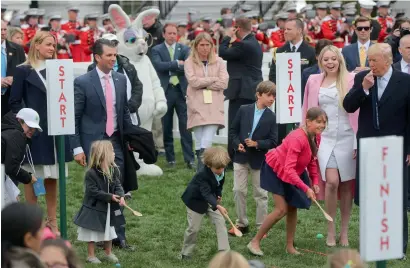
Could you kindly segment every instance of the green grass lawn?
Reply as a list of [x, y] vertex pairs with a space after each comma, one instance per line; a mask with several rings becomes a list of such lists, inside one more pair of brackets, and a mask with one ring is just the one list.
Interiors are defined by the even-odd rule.
[[[207, 218], [204, 219], [193, 258], [189, 261], [181, 261], [178, 257], [182, 246], [184, 230], [187, 226], [185, 207], [180, 197], [194, 173], [186, 169], [181, 154], [179, 143], [176, 147], [177, 159], [177, 166], [173, 169], [168, 169], [163, 158], [159, 159], [159, 165], [164, 167], [164, 175], [160, 177], [145, 177], [139, 178], [139, 190], [133, 194], [133, 199], [129, 201], [128, 205], [142, 213], [144, 217], [134, 217], [129, 211], [125, 211], [127, 222], [127, 236], [128, 242], [136, 247], [136, 252], [121, 251], [114, 248], [114, 252], [119, 258], [123, 268], [139, 267], [162, 268], [185, 267], [206, 267], [210, 260], [217, 253], [217, 242], [214, 227]], [[292, 256], [285, 253], [285, 225], [283, 220], [269, 232], [268, 238], [264, 239], [261, 246], [266, 255], [260, 259], [269, 267], [286, 268], [323, 267], [326, 263], [327, 258], [319, 254], [305, 252], [300, 256]], [[309, 211], [305, 210], [299, 212], [296, 239], [297, 247], [327, 254], [331, 252], [325, 245], [325, 239], [317, 239], [316, 234], [321, 233], [326, 236], [326, 222], [320, 211], [315, 205]], [[72, 219], [80, 207], [83, 196], [83, 179], [84, 169], [72, 162], [69, 167], [69, 176], [67, 184], [67, 199], [68, 237], [76, 249], [80, 258], [85, 261], [87, 254], [87, 244], [76, 241], [77, 233], [77, 227], [73, 224]], [[228, 209], [231, 219], [235, 220], [235, 216], [232, 188], [233, 188], [233, 172], [227, 172], [225, 185], [223, 193], [223, 206]], [[246, 246], [255, 232], [254, 226], [250, 233], [241, 238], [230, 237], [231, 248], [241, 253], [248, 259], [257, 259], [248, 253]], [[352, 248], [358, 248], [359, 242], [359, 210], [355, 207], [353, 211], [350, 227], [350, 243]], [[251, 196], [252, 191], [250, 186], [248, 193], [248, 215], [252, 226], [255, 220], [255, 204]], [[388, 267], [402, 268], [410, 267], [410, 262], [388, 261]], [[113, 264], [104, 263], [98, 267], [114, 267]], [[269, 199], [269, 210], [272, 210], [272, 199]], [[102, 257], [103, 251], [99, 249], [97, 256]], [[88, 264], [84, 267], [95, 267], [97, 266]], [[338, 214], [337, 222], [341, 221]], [[373, 263], [370, 267], [376, 267]]]

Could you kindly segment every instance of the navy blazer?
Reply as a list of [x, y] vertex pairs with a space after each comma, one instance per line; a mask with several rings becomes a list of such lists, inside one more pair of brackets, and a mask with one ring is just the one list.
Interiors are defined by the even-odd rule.
[[[74, 81], [75, 115], [75, 134], [70, 136], [71, 149], [82, 147], [86, 156], [89, 157], [89, 152], [92, 142], [103, 139], [106, 129], [107, 114], [106, 109], [106, 101], [100, 79], [96, 68], [89, 72], [76, 78]], [[123, 134], [125, 130], [132, 130], [132, 123], [128, 106], [126, 90], [127, 86], [126, 77], [120, 73], [113, 71], [111, 72], [115, 88], [116, 100], [117, 125], [122, 141], [122, 145], [124, 145]]]
[[216, 179], [214, 174], [208, 166], [204, 166], [192, 179], [188, 185], [181, 198], [187, 207], [196, 212], [202, 214], [206, 213], [209, 207], [213, 210], [217, 210], [217, 198], [222, 196], [222, 192], [225, 176], [219, 183]]
[[188, 57], [190, 53], [190, 50], [188, 46], [178, 43], [175, 44], [174, 59], [171, 60], [169, 52], [167, 47], [164, 42], [152, 48], [151, 54], [151, 60], [161, 82], [161, 86], [166, 92], [168, 88], [170, 77], [175, 75], [178, 76], [180, 87], [184, 96], [186, 95], [187, 83], [184, 71], [184, 65], [178, 65], [177, 60], [185, 61]]
[[[347, 70], [350, 72], [354, 71], [356, 67], [360, 67], [360, 57], [359, 52], [358, 43], [354, 43], [347, 46], [345, 46], [342, 50], [342, 54], [345, 60]], [[366, 56], [366, 62], [365, 66], [368, 67], [368, 61]], [[370, 42], [370, 46], [374, 43]]]
[[[268, 108], [265, 109], [252, 135], [251, 139], [258, 143], [258, 148], [251, 148], [246, 146], [245, 139], [249, 138], [249, 134], [251, 133], [253, 124], [255, 108], [255, 103], [251, 104], [243, 105], [239, 109], [231, 126], [229, 131], [235, 152], [233, 162], [241, 164], [249, 163], [252, 169], [260, 169], [263, 161], [265, 160], [265, 155], [270, 149], [275, 148], [278, 144], [278, 137], [276, 119], [275, 113]], [[238, 147], [241, 142], [244, 145], [246, 152], [244, 153], [237, 151]]]
[[[10, 97], [9, 101], [10, 107], [13, 113], [18, 113], [19, 110], [23, 108], [32, 108], [39, 114], [40, 120], [40, 126], [44, 132], [38, 132], [32, 137], [31, 152], [34, 165], [53, 165], [57, 162], [55, 155], [56, 155], [54, 150], [56, 144], [53, 136], [48, 135], [47, 99], [46, 87], [35, 70], [29, 65], [20, 65], [14, 69], [13, 83], [10, 92]], [[65, 137], [65, 161], [69, 162], [73, 160], [68, 137]]]
[[225, 98], [230, 100], [237, 99], [242, 99], [255, 100], [256, 86], [263, 81], [262, 70], [263, 53], [261, 47], [253, 34], [248, 34], [245, 38], [238, 42], [230, 43], [230, 37], [225, 37], [222, 41], [219, 47], [219, 56], [227, 61], [227, 66], [229, 77], [228, 87], [224, 92]]

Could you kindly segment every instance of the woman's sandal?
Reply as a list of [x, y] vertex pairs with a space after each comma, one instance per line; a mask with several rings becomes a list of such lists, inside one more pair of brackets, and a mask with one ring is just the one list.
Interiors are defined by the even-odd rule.
[[[61, 236], [61, 234], [58, 230], [57, 222], [57, 218], [48, 218], [47, 216], [46, 222], [46, 226], [49, 227], [54, 234], [59, 237]], [[53, 223], [54, 222], [56, 223]]]

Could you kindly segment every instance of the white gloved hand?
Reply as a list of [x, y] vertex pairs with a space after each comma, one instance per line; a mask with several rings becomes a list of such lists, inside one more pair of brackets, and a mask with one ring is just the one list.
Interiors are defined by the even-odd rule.
[[166, 102], [162, 101], [156, 103], [156, 107], [153, 113], [154, 117], [158, 118], [162, 118], [166, 113], [168, 108]]

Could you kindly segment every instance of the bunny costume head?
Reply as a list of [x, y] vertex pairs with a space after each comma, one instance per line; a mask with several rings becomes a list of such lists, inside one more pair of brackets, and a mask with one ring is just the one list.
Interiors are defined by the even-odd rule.
[[131, 24], [131, 22], [128, 16], [122, 9], [119, 5], [113, 4], [109, 6], [108, 11], [112, 22], [115, 28], [117, 33], [117, 37], [119, 42], [118, 49], [121, 55], [128, 57], [131, 61], [136, 62], [140, 61], [144, 56], [147, 53], [148, 47], [153, 44], [147, 44], [146, 39], [147, 41], [149, 35], [143, 28], [143, 23], [142, 21], [144, 17], [153, 15], [158, 16], [160, 12], [158, 9], [152, 9], [146, 10], [140, 13], [135, 20]]

